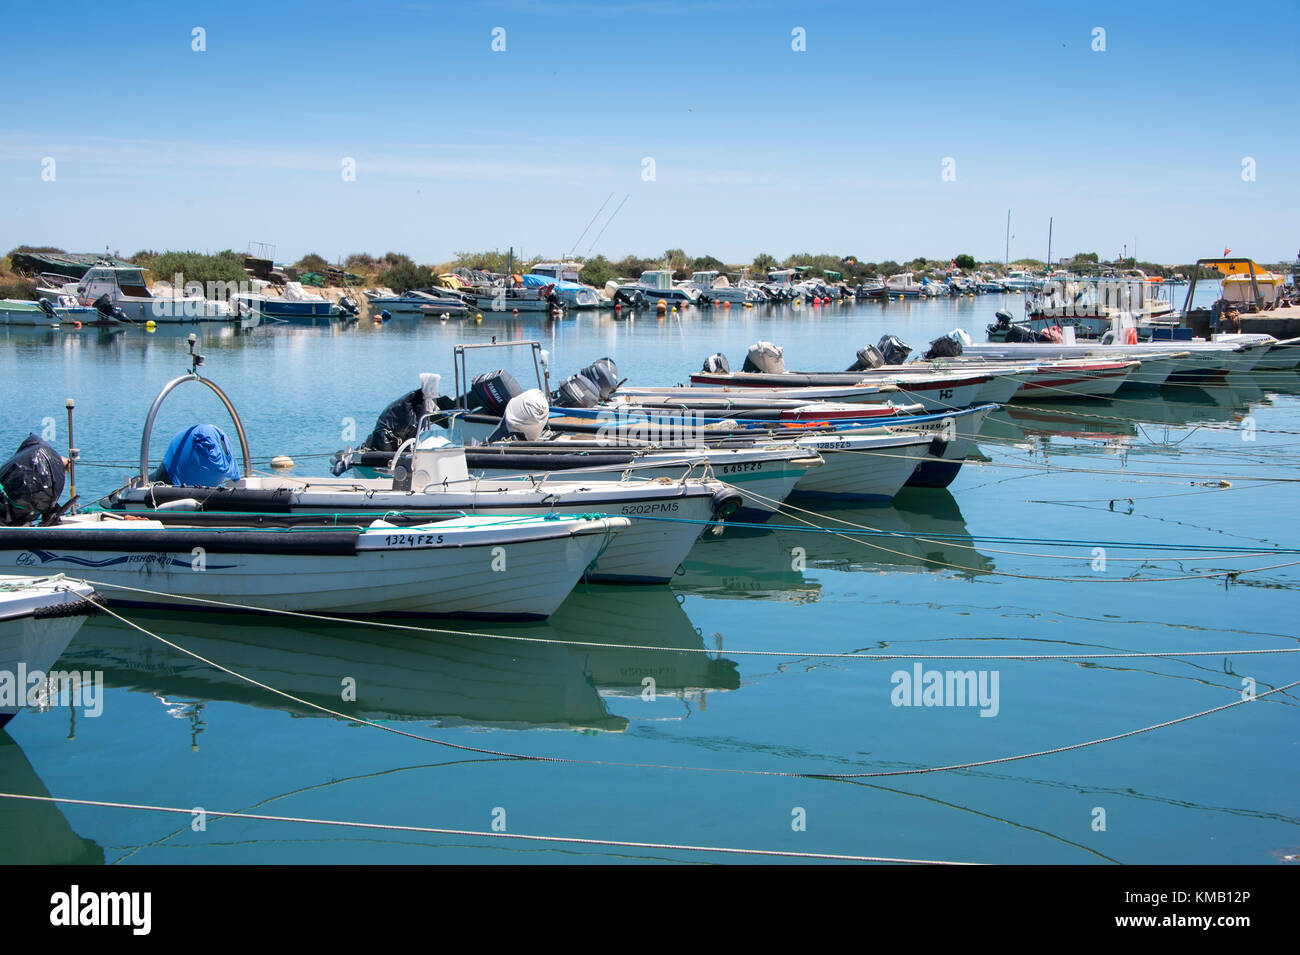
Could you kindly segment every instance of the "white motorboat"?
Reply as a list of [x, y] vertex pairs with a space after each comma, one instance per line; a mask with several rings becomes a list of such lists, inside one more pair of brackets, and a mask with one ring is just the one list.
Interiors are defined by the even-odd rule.
[[894, 366], [887, 370], [844, 372], [698, 372], [691, 376], [691, 383], [708, 389], [725, 388], [787, 388], [852, 386], [857, 384], [870, 385], [893, 385], [897, 390], [896, 397], [905, 402], [921, 404], [927, 413], [974, 406], [983, 403], [1004, 403], [1012, 399], [1023, 383], [1014, 373], [965, 372], [958, 370], [943, 372]]
[[91, 586], [56, 573], [51, 576], [0, 575], [0, 727], [6, 723], [42, 689], [39, 684], [67, 647], [84, 622], [97, 608], [92, 599], [96, 594]]
[[57, 524], [39, 527], [0, 527], [0, 572], [75, 571], [98, 588], [108, 602], [122, 605], [194, 610], [254, 609], [317, 613], [351, 617], [426, 616], [495, 619], [543, 619], [551, 614], [618, 533], [630, 526], [626, 517], [462, 517], [410, 526], [377, 519], [364, 527], [301, 526], [282, 528], [188, 526], [148, 519], [130, 519], [108, 511], [66, 516]]
[[190, 294], [156, 295], [146, 286], [142, 268], [96, 265], [87, 270], [81, 279], [56, 287], [37, 287], [37, 295], [55, 305], [63, 295], [70, 297], [83, 306], [91, 306], [102, 299], [119, 312], [123, 320], [135, 323], [191, 323], [203, 321], [231, 321], [237, 318], [232, 308], [224, 302], [210, 300], [201, 295]]
[[95, 307], [79, 305], [75, 299], [67, 295], [60, 295], [51, 301], [43, 299], [36, 301], [13, 299], [0, 299], [0, 324], [8, 325], [58, 328], [65, 324], [89, 324], [109, 321]]
[[731, 284], [729, 279], [716, 270], [696, 271], [684, 286], [699, 291], [699, 303], [727, 302], [756, 305], [765, 301], [764, 294], [755, 286], [749, 285]]
[[110, 496], [112, 510], [149, 516], [163, 522], [271, 526], [311, 523], [333, 526], [364, 523], [382, 517], [395, 523], [421, 523], [463, 514], [509, 519], [521, 516], [612, 514], [631, 518], [631, 525], [612, 540], [585, 578], [597, 582], [667, 583], [705, 528], [735, 511], [741, 497], [717, 482], [679, 475], [674, 479], [577, 480], [560, 473], [546, 473], [534, 481], [468, 477], [464, 447], [441, 446], [420, 445], [413, 454], [376, 452], [352, 458], [352, 466], [374, 473], [384, 467], [389, 477], [253, 477], [212, 488], [137, 481]]
[[662, 300], [668, 305], [683, 305], [694, 304], [700, 297], [700, 290], [692, 287], [684, 287], [676, 285], [673, 280], [673, 269], [660, 269], [644, 271], [638, 281], [620, 285], [613, 296], [615, 302], [636, 305], [646, 305], [653, 306]]
[[463, 315], [469, 310], [463, 294], [447, 290], [444, 295], [438, 290], [414, 290], [398, 295], [388, 290], [366, 290], [364, 294], [373, 315], [386, 310], [393, 317], [411, 316], [434, 317]]

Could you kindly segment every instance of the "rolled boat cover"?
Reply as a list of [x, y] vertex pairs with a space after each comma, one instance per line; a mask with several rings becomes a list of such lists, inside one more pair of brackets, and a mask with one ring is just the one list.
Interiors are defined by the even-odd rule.
[[549, 417], [549, 404], [544, 393], [538, 389], [530, 389], [511, 399], [504, 412], [504, 420], [509, 432], [520, 434], [525, 440], [532, 441], [539, 440], [544, 430]]
[[34, 434], [29, 434], [11, 458], [0, 467], [0, 486], [3, 490], [3, 496], [0, 500], [0, 523], [9, 526], [18, 526], [30, 523], [38, 517], [43, 519], [56, 511], [64, 486], [65, 476], [62, 456], [50, 445]]
[[240, 472], [226, 435], [220, 428], [209, 424], [198, 424], [180, 432], [173, 437], [164, 455], [163, 468], [170, 483], [176, 486], [217, 486], [228, 480], [239, 480]]

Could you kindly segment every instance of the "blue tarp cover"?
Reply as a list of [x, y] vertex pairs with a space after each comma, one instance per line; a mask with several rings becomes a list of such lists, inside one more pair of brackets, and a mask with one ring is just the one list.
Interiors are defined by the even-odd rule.
[[240, 471], [225, 433], [218, 427], [208, 424], [199, 424], [177, 433], [170, 442], [163, 459], [163, 467], [170, 482], [176, 486], [217, 486], [228, 480], [239, 480]]
[[558, 290], [565, 291], [581, 290], [585, 286], [576, 283], [554, 279], [548, 276], [529, 273], [522, 276], [523, 284], [528, 287], [543, 287], [554, 284]]

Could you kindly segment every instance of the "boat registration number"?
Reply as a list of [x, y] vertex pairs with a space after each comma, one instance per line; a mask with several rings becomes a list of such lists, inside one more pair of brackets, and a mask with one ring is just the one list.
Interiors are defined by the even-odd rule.
[[424, 534], [396, 534], [384, 536], [385, 546], [394, 547], [406, 546], [412, 547], [436, 545], [443, 543], [444, 535]]
[[838, 441], [834, 442], [816, 442], [811, 445], [818, 450], [829, 450], [848, 449], [852, 447], [852, 443], [847, 441]]
[[725, 474], [760, 471], [763, 470], [764, 464], [760, 462], [758, 463], [741, 463], [721, 466], [720, 471]]

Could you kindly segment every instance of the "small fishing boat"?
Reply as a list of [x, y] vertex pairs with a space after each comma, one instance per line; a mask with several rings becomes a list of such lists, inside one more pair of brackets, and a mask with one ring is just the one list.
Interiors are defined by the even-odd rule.
[[77, 325], [97, 324], [108, 321], [102, 312], [92, 306], [79, 304], [71, 296], [61, 295], [51, 302], [44, 299], [36, 301], [13, 299], [0, 299], [0, 324], [8, 325], [58, 328], [64, 324]]
[[98, 610], [92, 586], [56, 574], [47, 576], [0, 575], [0, 726], [6, 725], [40, 688], [38, 684], [48, 673], [87, 618]]
[[385, 310], [393, 317], [454, 317], [463, 316], [468, 312], [472, 299], [451, 289], [435, 289], [414, 290], [398, 295], [388, 291], [370, 290], [363, 292], [373, 315], [377, 315]]
[[725, 362], [718, 362], [715, 355], [706, 361], [703, 369], [689, 377], [692, 385], [709, 389], [728, 388], [765, 388], [852, 387], [860, 385], [894, 386], [901, 401], [921, 404], [926, 412], [940, 412], [989, 403], [1006, 403], [1018, 392], [1033, 368], [1001, 366], [994, 372], [962, 369], [942, 370], [912, 364], [856, 369], [840, 372], [785, 371], [782, 349], [768, 342], [759, 342], [751, 347], [742, 372], [731, 372]]
[[1234, 372], [1250, 371], [1264, 358], [1272, 346], [1266, 342], [1253, 340], [1249, 342], [1190, 340], [1179, 339], [1168, 341], [1149, 341], [1130, 344], [1098, 343], [1005, 342], [975, 343], [966, 347], [963, 356], [1021, 361], [1038, 361], [1074, 358], [1133, 360], [1142, 361], [1144, 357], [1164, 356], [1177, 363], [1165, 380], [1178, 381], [1201, 380]]
[[239, 306], [257, 314], [264, 320], [287, 322], [312, 322], [322, 319], [337, 319], [352, 316], [342, 308], [319, 294], [306, 289], [298, 282], [287, 282], [279, 295], [253, 294], [242, 294], [236, 297]]
[[363, 527], [293, 526], [281, 528], [191, 526], [100, 511], [63, 517], [56, 525], [36, 527], [0, 527], [0, 572], [76, 572], [95, 585], [110, 604], [196, 610], [253, 610], [307, 612], [351, 617], [426, 616], [495, 619], [541, 619], [550, 616], [616, 535], [630, 526], [626, 517], [462, 517], [408, 526], [377, 519]]

